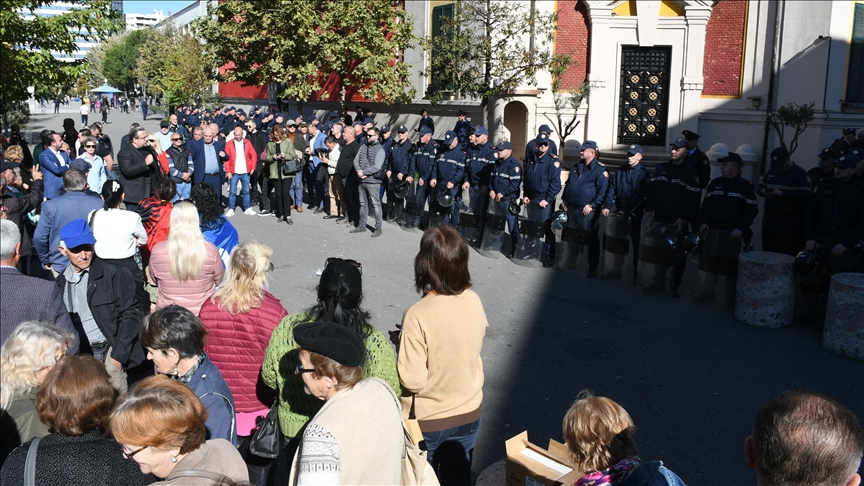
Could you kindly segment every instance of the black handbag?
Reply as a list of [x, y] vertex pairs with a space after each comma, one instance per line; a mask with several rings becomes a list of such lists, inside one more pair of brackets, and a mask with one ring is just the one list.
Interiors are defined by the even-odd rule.
[[302, 171], [303, 165], [299, 160], [293, 159], [295, 160], [289, 160], [283, 161], [282, 166], [281, 164], [282, 175], [286, 177], [293, 176], [298, 173]]
[[249, 452], [256, 456], [269, 459], [274, 459], [279, 455], [284, 443], [283, 437], [278, 420], [278, 397], [265, 415], [256, 419], [256, 428], [254, 431], [249, 443]]

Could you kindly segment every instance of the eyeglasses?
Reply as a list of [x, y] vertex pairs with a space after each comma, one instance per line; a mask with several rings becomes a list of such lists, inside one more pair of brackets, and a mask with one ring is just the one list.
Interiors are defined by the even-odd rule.
[[127, 450], [125, 446], [124, 446], [122, 450], [122, 453], [125, 458], [130, 460], [137, 454], [145, 449], [150, 446], [144, 446], [132, 452], [127, 452]]
[[157, 140], [154, 138], [148, 138], [147, 140], [150, 142], [154, 142]]
[[84, 146], [86, 147], [84, 148], [96, 148], [97, 146], [98, 145], [88, 144]]
[[295, 367], [294, 374], [297, 375], [301, 375], [304, 373], [308, 373], [317, 371], [313, 368], [314, 369], [307, 369], [302, 366], [302, 364], [297, 363], [299, 364]]
[[362, 264], [354, 260], [348, 259], [343, 259], [336, 257], [329, 257], [325, 262], [325, 269], [329, 264], [339, 262], [343, 262], [358, 269], [358, 270], [362, 276]]
[[183, 139], [179, 138], [171, 138], [172, 143], [174, 141], [180, 141]]

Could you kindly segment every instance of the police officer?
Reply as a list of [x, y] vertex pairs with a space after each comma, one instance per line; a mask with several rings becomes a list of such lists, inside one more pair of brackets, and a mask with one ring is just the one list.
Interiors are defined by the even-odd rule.
[[551, 140], [550, 136], [553, 132], [551, 128], [545, 124], [538, 129], [538, 136], [527, 143], [525, 151], [525, 160], [527, 161], [534, 157], [538, 157], [538, 152], [537, 141], [540, 137], [540, 136], [545, 134], [549, 144], [548, 152], [557, 157], [558, 155], [558, 151], [557, 146], [553, 140]]
[[397, 128], [397, 135], [390, 145], [387, 154], [387, 177], [390, 182], [387, 197], [387, 215], [392, 219], [399, 221], [402, 217], [404, 206], [404, 199], [400, 199], [395, 197], [392, 189], [396, 181], [406, 181], [412, 183], [415, 170], [415, 149], [414, 144], [410, 141], [407, 127], [403, 125]]
[[550, 215], [556, 197], [561, 188], [561, 175], [560, 162], [557, 155], [551, 153], [549, 136], [545, 133], [541, 133], [534, 141], [537, 148], [537, 154], [527, 161], [527, 166], [524, 171], [523, 188], [523, 201], [526, 205], [532, 202], [538, 203], [543, 210], [543, 214], [545, 233], [544, 256], [543, 267], [550, 267], [554, 265], [555, 249], [555, 236], [551, 229]]
[[804, 221], [812, 189], [805, 170], [791, 160], [788, 150], [781, 146], [771, 151], [770, 168], [757, 188], [757, 195], [765, 197], [762, 233], [762, 251], [778, 252], [795, 256], [804, 248]]
[[806, 250], [815, 250], [817, 245], [831, 247], [831, 255], [839, 256], [850, 250], [858, 242], [864, 240], [864, 185], [852, 179], [852, 175], [858, 161], [848, 155], [838, 158], [835, 168], [835, 177], [821, 181], [814, 190], [806, 215]]
[[584, 217], [591, 217], [590, 230], [588, 245], [588, 258], [589, 268], [587, 278], [596, 278], [600, 252], [599, 231], [599, 218], [601, 214], [605, 217], [610, 213], [605, 200], [608, 194], [609, 176], [605, 166], [597, 159], [597, 146], [595, 142], [588, 140], [580, 146], [581, 156], [581, 162], [573, 166], [565, 186], [562, 198], [565, 212], [570, 208], [579, 209]]
[[833, 148], [827, 147], [818, 154], [819, 162], [818, 166], [807, 171], [807, 175], [813, 188], [823, 179], [832, 178], [834, 175], [834, 167], [839, 156]]
[[[639, 245], [641, 237], [641, 222], [645, 208], [644, 203], [647, 189], [650, 179], [650, 174], [641, 163], [643, 152], [641, 146], [637, 144], [633, 144], [627, 147], [628, 164], [620, 167], [616, 171], [611, 181], [610, 191], [611, 197], [607, 197], [607, 201], [614, 200], [614, 216], [620, 223], [626, 219], [630, 219], [630, 237], [633, 250], [634, 282], [636, 277], [639, 251]], [[610, 278], [620, 276], [623, 264], [623, 257], [609, 276]]]
[[[737, 153], [731, 152], [717, 160], [721, 163], [721, 177], [715, 178], [708, 184], [706, 194], [701, 207], [699, 222], [699, 230], [703, 237], [707, 236], [709, 228], [731, 232], [729, 239], [743, 239], [744, 246], [748, 246], [752, 235], [751, 226], [758, 213], [758, 208], [754, 185], [740, 176], [743, 162]], [[706, 272], [703, 292], [693, 300], [699, 302], [714, 302], [717, 275]], [[734, 308], [737, 276], [726, 276], [726, 301], [723, 308], [730, 309]]]
[[[513, 146], [508, 140], [497, 145], [497, 158], [490, 175], [488, 197], [494, 202], [509, 201], [519, 196], [519, 189], [522, 172], [519, 162], [512, 156]], [[511, 240], [511, 249], [507, 257], [513, 258], [519, 236], [519, 230], [517, 216], [508, 211], [505, 216], [507, 222]]]
[[855, 128], [844, 128], [842, 131], [842, 137], [837, 139], [833, 142], [832, 147], [840, 156], [845, 155], [852, 147], [856, 140]]
[[[446, 150], [441, 152], [438, 156], [436, 162], [436, 170], [435, 175], [430, 181], [430, 187], [437, 188], [436, 196], [445, 191], [449, 191], [454, 198], [459, 190], [465, 174], [465, 161], [466, 155], [460, 146], [458, 138], [455, 132], [451, 131], [447, 131], [443, 140]], [[459, 209], [455, 203], [450, 207], [449, 216], [445, 215], [444, 220], [454, 226], [458, 226], [459, 216]]]
[[417, 128], [416, 131], [420, 131], [424, 126], [428, 128], [433, 135], [435, 130], [434, 121], [431, 117], [430, 118], [426, 109], [421, 109], [420, 111], [421, 119]]
[[710, 180], [710, 163], [706, 154], [699, 149], [698, 144], [698, 139], [702, 136], [689, 130], [684, 130], [682, 133], [688, 144], [688, 152], [686, 156], [685, 161], [688, 165], [696, 171], [700, 190], [704, 189], [708, 184]]
[[858, 182], [864, 182], [864, 148], [854, 147], [848, 152], [847, 156], [851, 158], [856, 161], [856, 167], [853, 171], [852, 179]]
[[[647, 189], [643, 222], [651, 221], [664, 224], [677, 224], [679, 236], [683, 235], [687, 223], [697, 220], [701, 193], [698, 186], [697, 173], [685, 161], [689, 145], [686, 139], [680, 137], [671, 143], [671, 161], [657, 166], [655, 174]], [[686, 263], [686, 257], [682, 256], [676, 258], [674, 269], [672, 297], [677, 298]], [[665, 290], [666, 267], [659, 267], [653, 284], [644, 289], [645, 293], [661, 292]]]
[[480, 216], [484, 215], [487, 190], [491, 173], [496, 162], [495, 151], [488, 141], [488, 130], [484, 127], [477, 127], [474, 132], [475, 143], [467, 149], [465, 182], [461, 185], [463, 190], [469, 190], [470, 203], [474, 214]]
[[[419, 129], [419, 140], [416, 146], [416, 154], [415, 161], [419, 179], [418, 178], [417, 198], [415, 202], [416, 206], [413, 210], [419, 216], [422, 212], [427, 200], [429, 200], [429, 204], [430, 210], [434, 207], [431, 199], [433, 193], [430, 189], [429, 182], [433, 177], [436, 171], [436, 160], [439, 147], [436, 141], [432, 139], [432, 132], [428, 127], [424, 126]], [[428, 214], [423, 224], [428, 223]]]
[[468, 133], [474, 129], [473, 125], [467, 118], [467, 112], [460, 110], [458, 112], [458, 119], [454, 129], [460, 142], [465, 147], [468, 141]]

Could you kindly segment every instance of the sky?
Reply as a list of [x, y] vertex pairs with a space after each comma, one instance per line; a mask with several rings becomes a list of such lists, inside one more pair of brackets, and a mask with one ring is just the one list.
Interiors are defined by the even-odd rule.
[[152, 14], [154, 10], [162, 10], [165, 15], [176, 13], [184, 7], [190, 4], [194, 0], [123, 0], [124, 13], [131, 13]]

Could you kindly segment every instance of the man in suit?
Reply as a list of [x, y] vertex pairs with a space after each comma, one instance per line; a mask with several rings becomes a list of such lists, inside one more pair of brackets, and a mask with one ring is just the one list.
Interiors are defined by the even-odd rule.
[[151, 181], [153, 174], [159, 169], [159, 163], [154, 149], [148, 145], [148, 135], [144, 127], [138, 127], [130, 131], [130, 143], [118, 152], [118, 165], [120, 170], [119, 179], [123, 184], [125, 192], [124, 202], [128, 210], [135, 210], [141, 200], [151, 197]]
[[216, 191], [217, 195], [221, 194], [222, 185], [225, 178], [225, 173], [223, 163], [227, 159], [227, 155], [225, 151], [225, 142], [216, 138], [216, 132], [212, 126], [208, 126], [203, 129], [203, 138], [200, 140], [192, 141], [189, 145], [190, 157], [193, 161], [194, 172], [193, 173], [193, 186], [203, 183], [210, 184]]
[[49, 200], [58, 196], [62, 185], [63, 174], [69, 169], [70, 161], [68, 154], [60, 149], [64, 140], [58, 133], [51, 131], [45, 140], [51, 144], [38, 155], [39, 164], [44, 174], [44, 197]]
[[22, 275], [16, 268], [20, 259], [20, 233], [15, 224], [7, 220], [0, 220], [0, 345], [4, 342], [20, 323], [28, 321], [52, 322], [72, 335], [73, 342], [69, 349], [69, 354], [77, 354], [79, 350], [79, 336], [74, 327], [63, 301], [60, 289], [52, 282], [37, 278]]

